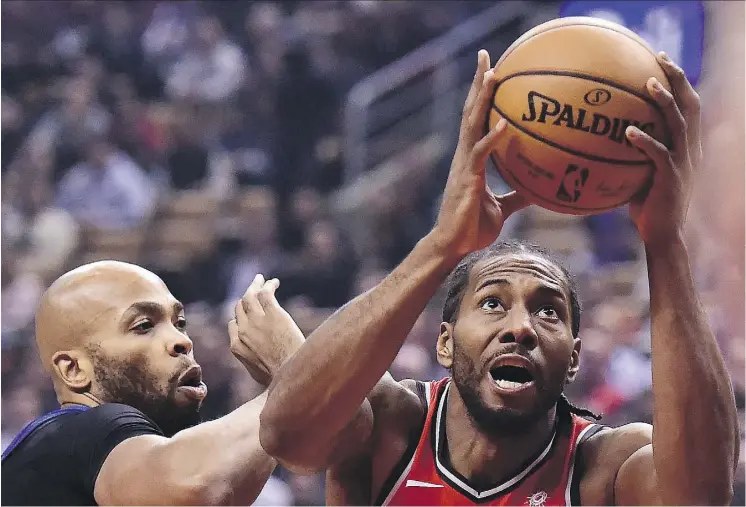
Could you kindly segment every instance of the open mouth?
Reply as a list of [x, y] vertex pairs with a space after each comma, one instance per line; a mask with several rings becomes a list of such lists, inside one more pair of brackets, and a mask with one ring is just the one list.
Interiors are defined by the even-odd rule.
[[490, 374], [497, 387], [505, 391], [514, 391], [523, 389], [528, 387], [534, 383], [534, 376], [530, 362], [519, 356], [513, 356], [511, 357], [501, 358], [490, 370]]
[[180, 387], [194, 387], [196, 388], [202, 386], [202, 374], [201, 367], [197, 366], [192, 366], [180, 377], [177, 385]]
[[182, 374], [177, 383], [177, 392], [189, 399], [200, 401], [206, 397], [207, 393], [207, 387], [202, 378], [202, 372], [200, 366], [194, 365]]

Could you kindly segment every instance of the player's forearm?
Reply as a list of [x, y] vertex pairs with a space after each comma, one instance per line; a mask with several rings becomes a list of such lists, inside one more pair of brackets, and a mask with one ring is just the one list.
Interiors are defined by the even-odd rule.
[[187, 490], [194, 492], [194, 502], [198, 505], [250, 505], [257, 497], [276, 465], [276, 461], [265, 452], [259, 442], [259, 414], [266, 401], [267, 391], [225, 416], [180, 432], [172, 438], [162, 451], [161, 459], [168, 463], [167, 467], [176, 477], [191, 478]]
[[261, 443], [269, 452], [284, 461], [288, 459], [283, 450], [295, 449], [299, 446], [325, 446], [355, 416], [366, 396], [388, 369], [419, 315], [457, 262], [442, 254], [433, 236], [429, 235], [419, 242], [407, 258], [375, 288], [353, 300], [338, 311], [311, 334], [297, 353], [283, 366], [271, 385], [267, 404], [262, 414]]
[[653, 449], [655, 466], [663, 499], [675, 502], [695, 502], [699, 504], [728, 501], [734, 471], [737, 439], [737, 423], [734, 396], [726, 366], [697, 294], [683, 240], [679, 239], [666, 247], [647, 252], [651, 307], [652, 367], [654, 400]]

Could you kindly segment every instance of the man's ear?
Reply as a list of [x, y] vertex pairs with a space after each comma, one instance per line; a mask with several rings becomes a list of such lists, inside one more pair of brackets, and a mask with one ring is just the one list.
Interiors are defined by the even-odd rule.
[[52, 358], [53, 367], [52, 370], [59, 380], [70, 390], [76, 392], [83, 392], [90, 389], [93, 379], [93, 370], [92, 363], [82, 351], [76, 350], [69, 350], [65, 351], [59, 351], [54, 354]]
[[574, 380], [578, 372], [580, 363], [579, 358], [581, 347], [581, 342], [580, 338], [574, 338], [574, 344], [573, 349], [571, 355], [571, 359], [567, 374], [567, 383], [572, 383]]
[[451, 369], [453, 362], [453, 325], [443, 321], [440, 328], [440, 334], [436, 345], [437, 359], [440, 365], [447, 369]]

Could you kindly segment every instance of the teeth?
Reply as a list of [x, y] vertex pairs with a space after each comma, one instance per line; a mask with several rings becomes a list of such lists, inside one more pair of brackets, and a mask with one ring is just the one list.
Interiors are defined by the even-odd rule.
[[516, 389], [522, 386], [524, 384], [517, 382], [515, 382], [507, 380], [497, 380], [494, 382], [498, 385], [497, 386], [503, 389]]

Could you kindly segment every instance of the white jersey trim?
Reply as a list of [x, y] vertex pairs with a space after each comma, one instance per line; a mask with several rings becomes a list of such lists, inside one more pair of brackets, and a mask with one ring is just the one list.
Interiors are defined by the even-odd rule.
[[417, 452], [415, 452], [409, 462], [407, 466], [402, 473], [392, 489], [385, 499], [382, 504], [384, 506], [388, 505], [391, 500], [401, 486], [407, 476], [410, 472], [414, 462]]
[[448, 390], [452, 384], [449, 382], [441, 396], [436, 419], [435, 437], [435, 460], [438, 470], [460, 488], [472, 495], [474, 497], [480, 499], [494, 495], [509, 488], [524, 478], [540, 464], [551, 449], [556, 437], [556, 428], [549, 443], [540, 455], [526, 468], [511, 479], [500, 485], [492, 489], [480, 492], [469, 486], [447, 469], [439, 460], [440, 429], [442, 420], [442, 417], [446, 404]]
[[575, 468], [575, 463], [578, 447], [580, 443], [589, 430], [599, 425], [596, 424], [590, 424], [580, 432], [576, 439], [573, 447], [566, 487], [565, 496], [566, 505], [569, 507], [572, 505], [571, 498], [571, 489], [573, 482], [573, 476]]

